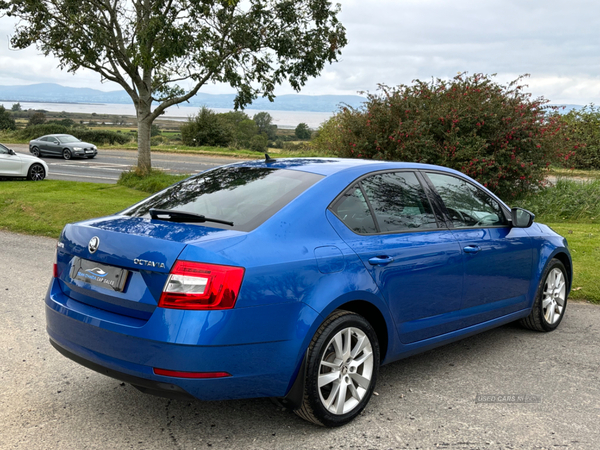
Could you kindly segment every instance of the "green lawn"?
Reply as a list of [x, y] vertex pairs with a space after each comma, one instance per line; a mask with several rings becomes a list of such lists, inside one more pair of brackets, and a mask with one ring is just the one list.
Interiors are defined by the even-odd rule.
[[90, 218], [108, 215], [119, 211], [145, 198], [149, 194], [122, 186], [114, 185], [66, 181], [46, 180], [42, 182], [22, 181], [0, 181], [0, 229], [21, 233], [57, 237], [66, 223], [79, 221]]
[[574, 265], [574, 274], [573, 289], [570, 295], [571, 298], [588, 300], [594, 303], [600, 303], [600, 225], [593, 224], [571, 223], [548, 223], [546, 224], [558, 233], [567, 238]]

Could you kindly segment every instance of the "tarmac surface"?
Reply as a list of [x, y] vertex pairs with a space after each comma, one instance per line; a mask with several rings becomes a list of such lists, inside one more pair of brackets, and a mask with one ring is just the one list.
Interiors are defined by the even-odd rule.
[[63, 357], [49, 345], [45, 330], [44, 298], [51, 274], [55, 240], [0, 232], [0, 449], [384, 449], [600, 449], [600, 306], [569, 302], [564, 320], [556, 331], [547, 334], [530, 331], [512, 324], [382, 367], [376, 392], [363, 414], [350, 424], [337, 429], [325, 429], [310, 424], [264, 399], [212, 402], [171, 400], [144, 395], [130, 386], [91, 371]]

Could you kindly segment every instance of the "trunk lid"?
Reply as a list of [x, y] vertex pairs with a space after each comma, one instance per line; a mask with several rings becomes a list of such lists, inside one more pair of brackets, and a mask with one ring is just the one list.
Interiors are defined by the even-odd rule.
[[[57, 256], [60, 284], [64, 294], [80, 303], [113, 313], [144, 320], [148, 319], [156, 307], [171, 268], [185, 247], [191, 243], [200, 245], [224, 239], [231, 245], [230, 240], [243, 239], [246, 233], [237, 231], [220, 229], [193, 224], [176, 223], [121, 216], [111, 217], [66, 225], [59, 241]], [[222, 259], [215, 253], [220, 246], [213, 245], [210, 250], [202, 251], [203, 262], [217, 262]], [[114, 276], [115, 282], [105, 281]]]

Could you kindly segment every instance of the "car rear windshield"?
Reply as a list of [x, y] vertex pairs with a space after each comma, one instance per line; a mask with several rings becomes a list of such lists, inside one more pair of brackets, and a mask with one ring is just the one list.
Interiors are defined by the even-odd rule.
[[205, 172], [176, 184], [129, 208], [121, 213], [134, 217], [150, 217], [149, 209], [173, 210], [202, 215], [208, 218], [232, 222], [233, 226], [218, 224], [207, 220], [203, 225], [212, 227], [245, 231], [253, 230], [323, 177], [316, 174], [292, 170], [235, 166], [219, 168]]

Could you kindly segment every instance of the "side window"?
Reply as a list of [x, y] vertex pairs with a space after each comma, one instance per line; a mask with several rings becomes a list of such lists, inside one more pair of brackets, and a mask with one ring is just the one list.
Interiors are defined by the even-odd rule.
[[355, 233], [364, 234], [378, 233], [367, 203], [360, 188], [357, 184], [350, 189], [335, 203], [331, 209], [334, 214], [349, 228]]
[[42, 137], [37, 140], [44, 142], [47, 142], [49, 138], [46, 137]]
[[455, 228], [487, 227], [492, 226], [500, 226], [507, 225], [507, 220], [499, 203], [486, 193], [470, 183], [455, 176], [437, 173], [426, 173], [444, 203]]
[[431, 206], [419, 181], [413, 172], [395, 172], [376, 174], [361, 181], [363, 187], [376, 217], [380, 232], [384, 233], [404, 231], [413, 231], [419, 229], [436, 229], [437, 225]]

